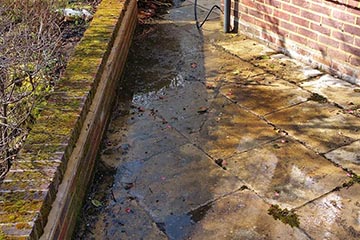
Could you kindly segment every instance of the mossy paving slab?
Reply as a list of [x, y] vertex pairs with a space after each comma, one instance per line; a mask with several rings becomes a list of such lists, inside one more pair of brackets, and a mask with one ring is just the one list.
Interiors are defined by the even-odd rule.
[[226, 240], [235, 239], [252, 239], [256, 240], [275, 239], [294, 239], [303, 240], [310, 239], [302, 231], [295, 227], [291, 227], [274, 218], [268, 214], [269, 204], [267, 204], [255, 194], [247, 189], [225, 197], [211, 204], [208, 209], [203, 215], [202, 219], [199, 220], [192, 231], [188, 236], [188, 239], [198, 240], [196, 239], [222, 239]]
[[344, 146], [334, 150], [325, 154], [325, 157], [329, 159], [333, 162], [340, 165], [342, 167], [351, 171], [360, 176], [360, 141], [356, 141], [348, 145]]
[[309, 101], [280, 111], [269, 115], [266, 118], [276, 126], [284, 130], [297, 139], [303, 142], [308, 146], [318, 152], [325, 153], [329, 151], [348, 144], [360, 138], [360, 119], [351, 115], [343, 113], [339, 108], [327, 103], [320, 103], [313, 101]]
[[227, 168], [230, 173], [234, 174], [247, 183], [249, 187], [268, 199], [268, 201], [284, 207], [294, 208], [325, 194], [340, 186], [344, 183], [350, 180], [345, 171], [338, 167], [335, 167], [332, 163], [296, 142], [285, 138], [283, 138], [241, 154], [238, 154], [227, 160]]
[[28, 238], [24, 237], [25, 236], [29, 236], [31, 233], [32, 229], [32, 225], [31, 225], [27, 222], [20, 222], [16, 224], [9, 224], [11, 223], [5, 224], [0, 224], [0, 240], [1, 238], [1, 233], [3, 233], [7, 235], [5, 239], [4, 237], [4, 240], [24, 240]]
[[331, 193], [308, 204], [298, 210], [298, 214], [300, 219], [300, 227], [306, 231], [313, 239], [336, 240], [356, 240], [360, 239], [360, 223], [359, 219], [360, 209], [360, 184], [355, 184], [349, 188], [345, 188]]
[[0, 185], [0, 187], [7, 190], [8, 191], [26, 191], [43, 190], [48, 189], [50, 186], [51, 182], [46, 180], [37, 179], [35, 180], [27, 180], [21, 181], [23, 180], [17, 180], [3, 181]]
[[260, 115], [265, 115], [272, 112], [306, 101], [311, 95], [307, 92], [294, 85], [281, 80], [275, 80], [266, 82], [264, 81], [255, 83], [245, 84], [241, 84], [226, 85], [219, 90], [225, 96], [234, 101], [240, 105]]
[[334, 77], [329, 75], [325, 75], [317, 79], [312, 81], [304, 82], [300, 85], [303, 87], [311, 91], [320, 94], [330, 100], [328, 101], [334, 102], [346, 109], [351, 109], [356, 106], [360, 109], [360, 86], [354, 85]]

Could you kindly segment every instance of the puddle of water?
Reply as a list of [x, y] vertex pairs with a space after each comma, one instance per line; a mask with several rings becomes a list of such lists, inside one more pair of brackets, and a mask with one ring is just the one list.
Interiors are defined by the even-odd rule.
[[200, 221], [205, 217], [207, 212], [211, 209], [212, 205], [211, 203], [206, 205], [192, 211], [187, 214], [181, 215], [171, 215], [165, 218], [165, 221], [161, 223], [157, 223], [158, 228], [162, 231], [172, 240], [176, 240], [187, 239], [187, 238], [193, 229], [196, 223]]

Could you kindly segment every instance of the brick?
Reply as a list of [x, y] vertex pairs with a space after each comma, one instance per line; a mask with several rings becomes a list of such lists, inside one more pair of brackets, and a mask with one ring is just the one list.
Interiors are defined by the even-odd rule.
[[360, 66], [360, 57], [351, 57], [350, 62], [350, 64], [356, 66]]
[[264, 2], [272, 6], [273, 7], [277, 8], [281, 8], [281, 1], [277, 0], [268, 0]]
[[301, 35], [305, 36], [312, 39], [313, 40], [317, 40], [318, 34], [315, 32], [304, 28], [300, 28], [299, 26], [298, 31], [298, 33]]
[[312, 2], [311, 5], [310, 9], [315, 12], [319, 14], [324, 14], [322, 15], [330, 16], [331, 14], [331, 10], [326, 3], [323, 5], [318, 4], [314, 2]]
[[290, 34], [290, 39], [301, 44], [306, 45], [307, 43], [307, 39], [305, 37], [295, 34]]
[[284, 29], [289, 30], [291, 32], [297, 32], [297, 26], [295, 26], [295, 25], [288, 22], [282, 21], [280, 23], [280, 27]]
[[356, 38], [355, 37], [354, 45], [356, 46], [360, 46], [360, 37]]
[[339, 41], [333, 39], [333, 38], [325, 36], [319, 36], [319, 41], [322, 45], [323, 44], [330, 46], [334, 48], [338, 48], [339, 46]]
[[274, 37], [269, 34], [268, 34], [264, 32], [261, 34], [262, 38], [263, 39], [270, 42], [275, 43], [277, 39], [277, 38]]
[[305, 8], [309, 8], [311, 3], [309, 2], [311, 1], [303, 0], [292, 0], [292, 3], [295, 5]]
[[305, 10], [301, 10], [301, 16], [307, 19], [309, 19], [316, 22], [320, 22], [321, 18], [319, 15]]
[[360, 36], [360, 27], [355, 26], [347, 24], [345, 24], [344, 28], [345, 32], [356, 35], [356, 36]]
[[300, 9], [298, 7], [288, 4], [284, 3], [282, 4], [282, 8], [285, 12], [289, 12], [292, 13], [296, 15], [300, 13]]
[[332, 37], [336, 39], [342, 41], [340, 42], [345, 42], [351, 44], [354, 42], [354, 37], [355, 36], [351, 35], [338, 31], [333, 31], [332, 33]]
[[357, 47], [353, 46], [343, 43], [341, 45], [341, 49], [342, 49], [352, 55], [354, 55], [358, 57], [360, 57], [360, 47]]
[[303, 27], [309, 28], [310, 24], [310, 22], [308, 20], [294, 16], [291, 17], [291, 22], [292, 22], [299, 25]]
[[273, 16], [280, 19], [288, 21], [290, 20], [290, 15], [287, 13], [283, 11], [276, 9], [273, 12]]
[[351, 14], [347, 12], [335, 9], [333, 9], [333, 14], [332, 16], [337, 20], [343, 21], [349, 23], [355, 23], [355, 19], [356, 19], [355, 15]]
[[330, 17], [322, 17], [321, 23], [324, 25], [325, 25], [335, 28], [339, 30], [339, 29], [343, 29], [344, 27], [344, 23], [343, 23], [339, 21], [337, 21]]
[[348, 62], [350, 57], [350, 55], [349, 54], [342, 51], [338, 49], [330, 48], [328, 48], [327, 52], [328, 56], [332, 58], [332, 59], [339, 60], [344, 62]]
[[240, 16], [242, 20], [243, 20], [248, 23], [255, 23], [255, 21], [254, 17], [250, 16], [251, 15], [241, 14]]
[[250, 15], [259, 19], [263, 19], [264, 18], [264, 14], [261, 12], [257, 10], [249, 9], [249, 13]]
[[311, 23], [310, 25], [310, 29], [311, 29], [319, 33], [330, 36], [331, 32], [330, 28], [327, 27], [322, 25], [321, 23]]
[[247, 6], [251, 8], [256, 8], [256, 4], [255, 4], [254, 0], [242, 0], [242, 4]]

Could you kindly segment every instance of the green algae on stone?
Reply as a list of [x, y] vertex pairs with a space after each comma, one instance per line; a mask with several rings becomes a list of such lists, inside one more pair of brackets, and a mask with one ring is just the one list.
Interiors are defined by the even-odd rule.
[[0, 227], [0, 240], [5, 240], [6, 238], [6, 236], [2, 229]]
[[2, 207], [3, 211], [10, 213], [19, 213], [39, 211], [42, 205], [42, 201], [38, 200], [36, 201], [26, 200], [22, 200], [22, 199], [14, 202], [10, 201], [4, 202], [4, 203], [0, 205]]
[[279, 205], [271, 205], [271, 206], [268, 210], [268, 214], [274, 217], [275, 220], [279, 220], [285, 224], [287, 224], [291, 226], [292, 227], [299, 227], [300, 223], [299, 218], [293, 210], [283, 209], [280, 208]]

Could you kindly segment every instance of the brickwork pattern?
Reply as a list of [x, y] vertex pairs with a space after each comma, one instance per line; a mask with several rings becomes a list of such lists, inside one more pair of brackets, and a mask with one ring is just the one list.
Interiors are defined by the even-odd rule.
[[270, 46], [275, 47], [295, 57], [331, 72], [341, 75], [349, 80], [356, 83], [360, 77], [360, 5], [360, 1], [350, 0], [232, 0], [231, 11], [233, 20], [238, 30], [268, 43]]

